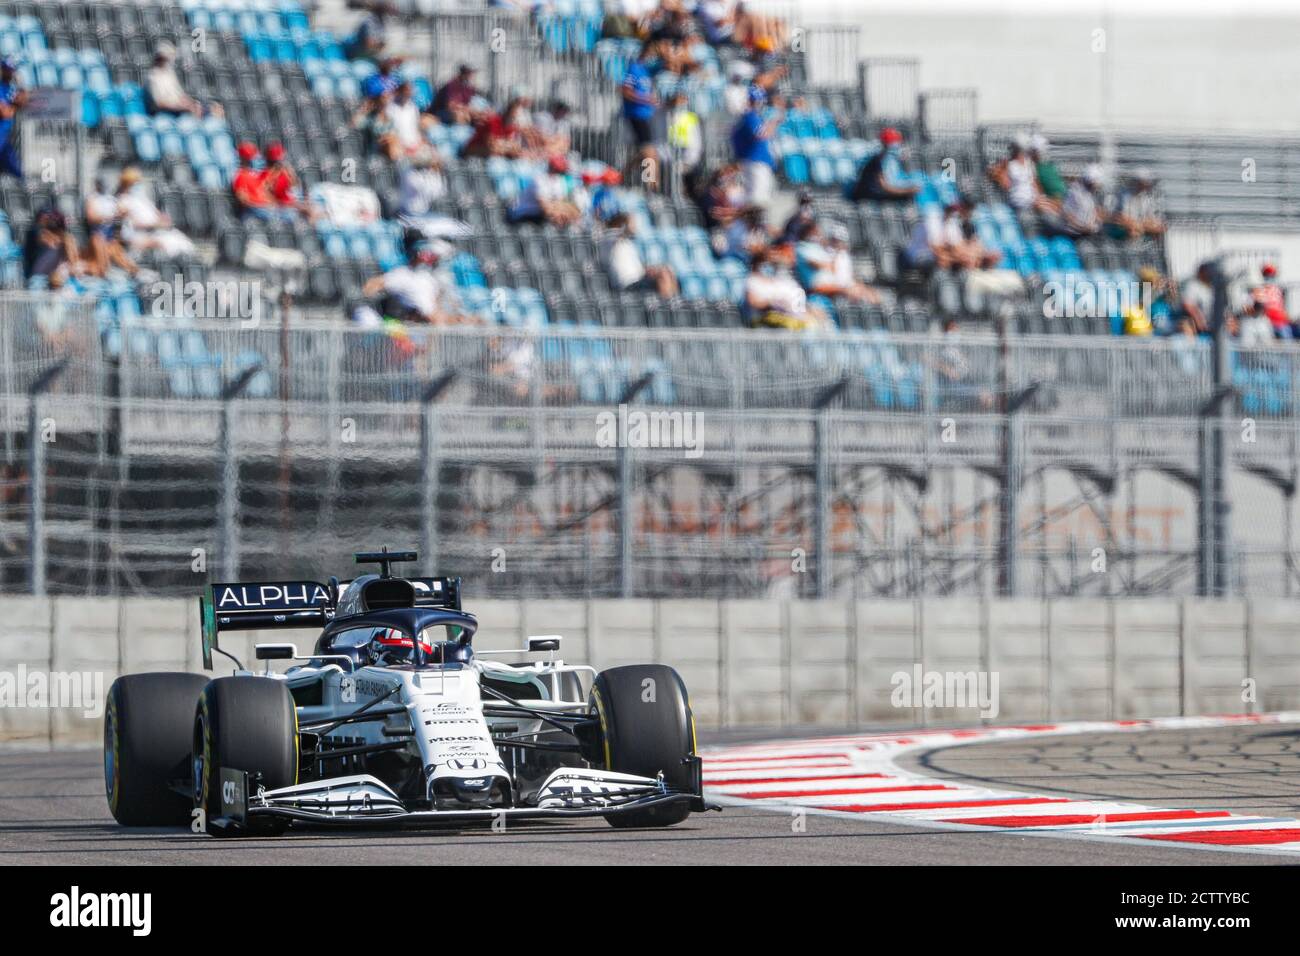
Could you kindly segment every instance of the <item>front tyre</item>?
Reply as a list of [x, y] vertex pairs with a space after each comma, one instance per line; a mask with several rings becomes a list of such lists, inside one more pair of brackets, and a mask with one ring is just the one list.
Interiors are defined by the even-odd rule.
[[[602, 671], [594, 681], [589, 699], [601, 726], [604, 769], [653, 778], [662, 772], [665, 784], [672, 790], [691, 793], [696, 785], [687, 759], [695, 754], [695, 732], [687, 692], [681, 677], [673, 668], [663, 665], [629, 665]], [[684, 821], [691, 811], [685, 802], [609, 814], [605, 820], [617, 828], [670, 826]]]
[[196, 703], [209, 679], [205, 676], [186, 673], [148, 673], [118, 677], [110, 688], [104, 717], [104, 767], [106, 794], [110, 811], [119, 824], [127, 826], [179, 826], [189, 822], [193, 802], [184, 794], [183, 785], [187, 779], [190, 750], [190, 724]]
[[[259, 784], [269, 790], [295, 785], [298, 778], [298, 735], [296, 711], [291, 693], [281, 681], [266, 677], [232, 676], [211, 681], [200, 698], [193, 720], [192, 763], [195, 795], [194, 806], [203, 808], [208, 824], [222, 815], [220, 773], [222, 768], [248, 772], [251, 789]], [[287, 824], [280, 819], [264, 819], [248, 827], [251, 832], [270, 833], [282, 831]]]

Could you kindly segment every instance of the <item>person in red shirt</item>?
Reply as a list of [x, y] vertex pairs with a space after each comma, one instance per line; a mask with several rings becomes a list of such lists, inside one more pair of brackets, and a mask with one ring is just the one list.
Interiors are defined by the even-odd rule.
[[1252, 299], [1263, 303], [1266, 315], [1274, 327], [1276, 334], [1280, 337], [1291, 338], [1291, 322], [1287, 311], [1284, 288], [1277, 281], [1278, 271], [1276, 265], [1267, 261], [1260, 267], [1261, 283], [1250, 291]]
[[273, 142], [265, 148], [266, 167], [262, 174], [264, 186], [272, 204], [280, 209], [302, 213], [310, 220], [314, 220], [317, 214], [315, 208], [300, 196], [299, 181], [293, 168], [286, 158], [286, 150], [280, 142]]
[[510, 102], [502, 114], [490, 113], [476, 121], [473, 135], [464, 145], [460, 154], [462, 158], [501, 156], [516, 158], [525, 154], [521, 127], [515, 122], [524, 108], [524, 101], [517, 99]]
[[267, 186], [265, 171], [255, 168], [254, 163], [260, 153], [252, 142], [241, 142], [237, 148], [240, 166], [232, 182], [232, 191], [239, 215], [243, 218], [249, 218], [267, 220], [277, 218], [277, 210]]

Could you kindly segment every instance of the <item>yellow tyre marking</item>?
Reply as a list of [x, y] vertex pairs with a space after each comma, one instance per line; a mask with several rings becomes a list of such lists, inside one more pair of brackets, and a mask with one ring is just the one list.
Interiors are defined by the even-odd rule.
[[608, 724], [603, 703], [598, 689], [593, 687], [592, 695], [595, 702], [601, 726], [604, 744], [605, 762], [605, 769], [612, 770], [612, 762], [608, 731]]

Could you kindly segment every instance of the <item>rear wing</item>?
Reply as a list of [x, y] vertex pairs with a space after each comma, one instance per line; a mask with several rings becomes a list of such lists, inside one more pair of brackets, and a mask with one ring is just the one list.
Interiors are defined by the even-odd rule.
[[[212, 669], [212, 653], [219, 649], [218, 634], [223, 631], [297, 628], [302, 629], [322, 628], [334, 617], [339, 596], [345, 586], [332, 577], [328, 585], [313, 581], [213, 583], [199, 596], [203, 663], [205, 669]], [[448, 577], [408, 578], [413, 588], [415, 606], [461, 609], [461, 579]]]

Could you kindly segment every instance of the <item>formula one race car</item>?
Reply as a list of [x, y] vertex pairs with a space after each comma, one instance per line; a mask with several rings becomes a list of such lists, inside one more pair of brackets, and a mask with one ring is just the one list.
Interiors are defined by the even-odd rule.
[[[211, 671], [213, 651], [235, 660], [235, 675], [212, 679], [188, 673], [150, 673], [120, 677], [111, 687], [105, 718], [104, 761], [108, 803], [117, 822], [131, 827], [199, 822], [212, 834], [277, 833], [296, 820], [315, 824], [466, 823], [522, 819], [602, 816], [614, 827], [666, 827], [706, 808], [687, 689], [674, 669], [661, 665], [620, 666], [600, 672], [555, 660], [559, 636], [529, 637], [526, 649], [476, 653], [472, 643], [478, 621], [461, 607], [459, 578], [395, 578], [390, 565], [417, 560], [414, 551], [357, 553], [357, 562], [379, 564], [380, 571], [348, 582], [213, 583], [200, 599], [204, 666]], [[218, 646], [218, 633], [231, 629], [322, 628], [311, 656], [300, 656], [293, 644], [258, 644], [255, 653], [266, 669], [255, 674]], [[527, 666], [485, 659], [491, 654], [548, 654]], [[271, 660], [303, 661], [282, 674], [270, 672]], [[594, 677], [584, 700], [582, 673]]]

